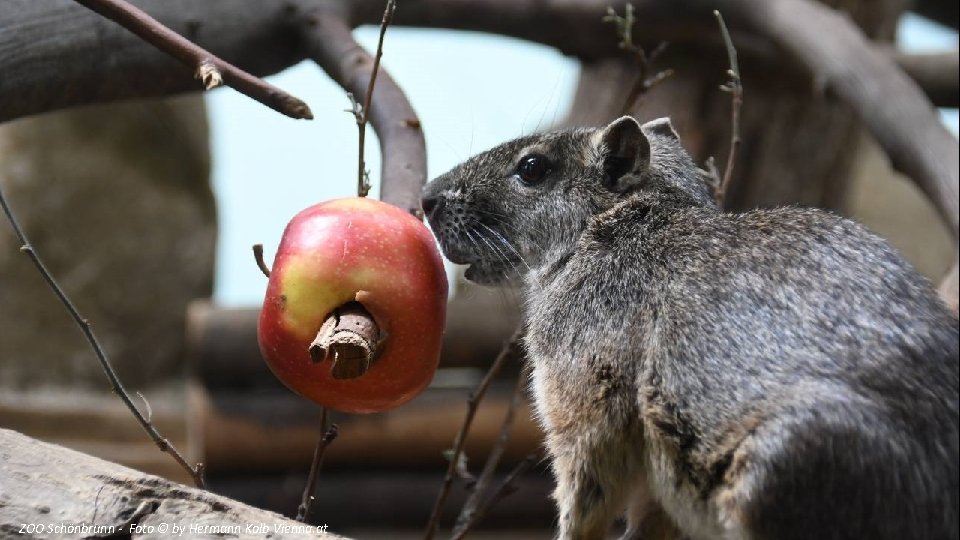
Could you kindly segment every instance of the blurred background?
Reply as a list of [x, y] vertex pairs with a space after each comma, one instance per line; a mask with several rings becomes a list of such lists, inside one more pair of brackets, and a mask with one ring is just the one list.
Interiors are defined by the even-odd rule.
[[[311, 62], [303, 62], [267, 79], [308, 102], [316, 118], [311, 122], [290, 120], [225, 87], [207, 94], [82, 108], [20, 120], [0, 126], [0, 179], [34, 244], [98, 332], [129, 388], [144, 393], [158, 427], [191, 456], [207, 463], [211, 490], [289, 515], [294, 515], [318, 432], [319, 409], [282, 388], [264, 367], [256, 346], [255, 319], [267, 283], [252, 259], [251, 244], [264, 243], [268, 265], [288, 219], [311, 203], [355, 194], [356, 126], [343, 90]], [[732, 198], [734, 208], [797, 203], [827, 207], [856, 218], [890, 240], [925, 274], [938, 281], [952, 262], [955, 245], [946, 227], [912, 183], [892, 171], [884, 155], [846, 106], [811, 90], [810, 83], [781, 73], [778, 63], [742, 55], [745, 92], [743, 146]], [[431, 179], [478, 151], [523, 134], [571, 124], [598, 125], [614, 118], [633, 75], [633, 65], [621, 58], [582, 63], [545, 46], [487, 34], [392, 27], [387, 34], [383, 64], [411, 100], [424, 128]], [[516, 293], [471, 288], [451, 265], [451, 304], [442, 367], [427, 393], [393, 412], [359, 417], [335, 416], [342, 434], [330, 448], [319, 484], [313, 519], [337, 532], [364, 537], [418, 537], [443, 478], [444, 458], [466, 410], [466, 398], [517, 323]], [[16, 247], [10, 231], [0, 226], [0, 425], [170, 478], [188, 480], [167, 456], [157, 451], [110, 393], [85, 342]], [[726, 161], [730, 98], [718, 90], [726, 61], [720, 52], [670, 46], [657, 65], [677, 73], [646, 95], [634, 114], [642, 120], [669, 115], [699, 164], [712, 155]], [[910, 13], [862, 2], [850, 15], [871, 38], [912, 54], [957, 51], [957, 31]], [[487, 515], [481, 530], [548, 539], [554, 518], [545, 466], [541, 463], [516, 483], [516, 491]], [[483, 404], [466, 448], [471, 470], [478, 471], [498, 435], [520, 368], [512, 361]], [[524, 402], [517, 414], [498, 477], [539, 447], [539, 433]], [[366, 162], [376, 186], [380, 173], [379, 147], [370, 129]], [[443, 522], [451, 523], [470, 488], [458, 481]], [[378, 28], [359, 27], [354, 37], [369, 50], [375, 49]], [[941, 109], [942, 121], [957, 135], [957, 108]]]

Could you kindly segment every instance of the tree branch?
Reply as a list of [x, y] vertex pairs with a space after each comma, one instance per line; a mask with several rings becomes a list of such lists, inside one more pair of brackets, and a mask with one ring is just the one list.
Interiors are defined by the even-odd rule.
[[464, 445], [479, 404], [496, 375], [509, 358], [513, 357], [516, 348], [522, 335], [522, 328], [518, 328], [508, 342], [506, 342], [484, 377], [467, 400], [467, 412], [460, 430], [455, 437], [453, 451], [449, 458], [449, 463], [441, 489], [434, 504], [425, 532], [425, 540], [432, 540], [438, 527], [443, 508], [464, 449]]
[[[376, 89], [372, 94], [369, 110], [365, 111], [380, 140], [382, 158], [381, 175], [381, 200], [417, 214], [419, 210], [420, 191], [426, 180], [426, 150], [420, 123], [410, 103], [390, 75], [381, 69]], [[372, 80], [371, 76], [376, 64], [376, 60], [358, 44], [353, 37], [351, 28], [342, 17], [332, 10], [320, 9], [309, 15], [302, 32], [309, 54], [338, 84], [355, 96], [365, 96]], [[382, 8], [382, 1], [377, 4]]]
[[496, 442], [487, 457], [482, 470], [473, 487], [473, 491], [463, 506], [455, 524], [453, 536], [458, 538], [464, 536], [482, 516], [481, 512], [482, 502], [490, 498], [494, 493], [488, 493], [490, 484], [510, 439], [510, 435], [517, 406], [522, 396], [524, 384], [528, 377], [528, 369], [522, 369], [518, 375], [515, 387], [507, 408]]
[[205, 89], [210, 90], [224, 83], [247, 96], [287, 116], [298, 119], [312, 119], [313, 115], [306, 103], [278, 88], [226, 62], [181, 36], [163, 25], [143, 11], [123, 0], [74, 0], [78, 3], [126, 28], [144, 40], [177, 59], [195, 72], [194, 77], [202, 80]]
[[936, 106], [957, 108], [960, 103], [960, 54], [957, 50], [941, 53], [904, 53], [890, 49], [886, 51], [908, 76], [913, 79]]
[[321, 407], [320, 434], [314, 453], [301, 501], [296, 514], [296, 521], [306, 522], [308, 518], [314, 498], [319, 471], [322, 465], [324, 455], [328, 446], [337, 438], [339, 429], [337, 424], [333, 424], [328, 429], [328, 413], [326, 407]]
[[743, 100], [743, 91], [737, 57], [737, 53], [722, 15], [719, 11], [715, 9], [713, 13], [717, 21], [724, 43], [729, 63], [728, 76], [728, 82], [720, 88], [731, 94], [731, 127], [730, 146], [723, 176], [720, 180], [714, 194], [717, 203], [722, 209], [724, 206], [725, 196], [731, 181], [736, 161], [737, 150], [741, 142], [740, 135], [740, 110]]

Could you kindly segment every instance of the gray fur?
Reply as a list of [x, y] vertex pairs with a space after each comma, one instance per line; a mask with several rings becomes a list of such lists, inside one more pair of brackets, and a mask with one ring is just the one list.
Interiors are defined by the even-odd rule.
[[[627, 510], [630, 536], [653, 507], [660, 506], [687, 538], [762, 539], [958, 539], [958, 323], [924, 280], [885, 242], [856, 223], [821, 210], [789, 208], [732, 213], [718, 211], [700, 175], [666, 119], [645, 124], [638, 139], [634, 120], [625, 117], [602, 129], [578, 129], [519, 138], [472, 158], [425, 187], [431, 225], [450, 260], [471, 264], [467, 277], [483, 284], [499, 284], [518, 276], [524, 282], [527, 353], [533, 364], [532, 389], [556, 476], [560, 538], [602, 538], [616, 516]], [[517, 160], [534, 150], [549, 157], [555, 165], [543, 182], [527, 186], [515, 176]], [[611, 180], [605, 174], [615, 156], [635, 161], [629, 172]]]

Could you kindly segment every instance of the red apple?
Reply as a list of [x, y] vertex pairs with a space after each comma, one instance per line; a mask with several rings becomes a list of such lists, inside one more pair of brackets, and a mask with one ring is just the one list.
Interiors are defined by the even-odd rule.
[[[296, 215], [286, 227], [272, 268], [258, 327], [259, 346], [271, 370], [288, 388], [322, 405], [340, 411], [362, 413], [382, 411], [404, 403], [419, 394], [430, 382], [438, 364], [446, 308], [447, 286], [443, 263], [432, 235], [421, 221], [397, 207], [367, 198], [331, 200], [308, 208]], [[354, 379], [333, 378], [330, 361], [316, 362], [307, 351], [327, 317], [339, 307], [353, 301], [361, 303], [372, 316], [385, 339], [369, 370]]]

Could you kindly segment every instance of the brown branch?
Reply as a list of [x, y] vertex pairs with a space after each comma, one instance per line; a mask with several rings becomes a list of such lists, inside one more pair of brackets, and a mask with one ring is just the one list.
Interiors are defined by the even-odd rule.
[[425, 540], [432, 540], [436, 532], [445, 502], [449, 492], [471, 425], [479, 404], [494, 378], [508, 359], [513, 357], [517, 349], [522, 332], [522, 328], [518, 328], [513, 335], [505, 344], [476, 389], [472, 392], [467, 401], [467, 411], [462, 425], [454, 440], [453, 451], [449, 458], [449, 463], [441, 489], [434, 504], [425, 532]]
[[123, 0], [73, 0], [122, 26], [192, 69], [195, 77], [202, 80], [205, 89], [209, 90], [224, 83], [241, 93], [287, 116], [297, 119], [312, 119], [313, 115], [306, 103], [261, 79], [250, 74], [217, 57], [166, 27], [145, 12]]
[[[732, 42], [728, 29], [720, 12], [714, 9], [713, 13], [717, 21], [723, 40], [728, 58], [729, 66], [727, 73], [730, 80], [720, 88], [731, 94], [731, 125], [730, 146], [723, 176], [716, 188], [714, 196], [719, 207], [724, 208], [725, 196], [731, 181], [736, 160], [736, 154], [741, 142], [740, 133], [740, 110], [743, 100], [743, 92], [736, 50]], [[709, 166], [713, 167], [712, 161]]]
[[160, 450], [171, 455], [176, 462], [188, 472], [198, 487], [204, 487], [204, 470], [202, 462], [192, 467], [171, 442], [160, 434], [154, 425], [139, 410], [122, 384], [99, 341], [96, 337], [88, 320], [83, 317], [42, 261], [39, 255], [30, 243], [9, 205], [1, 187], [0, 190], [0, 205], [16, 236], [21, 244], [20, 250], [28, 256], [42, 277], [78, 326], [91, 347], [113, 390], [133, 415], [136, 420]]
[[460, 530], [454, 532], [451, 540], [460, 540], [466, 536], [470, 529], [478, 523], [489, 511], [494, 505], [512, 492], [516, 480], [534, 466], [537, 462], [541, 460], [542, 456], [540, 450], [530, 454], [515, 466], [488, 496], [472, 515], [470, 521]]
[[904, 53], [891, 48], [885, 51], [910, 78], [914, 80], [936, 106], [956, 108], [960, 103], [960, 54], [957, 50], [940, 53]]
[[386, 30], [392, 20], [395, 9], [395, 0], [387, 0], [380, 26], [379, 38], [363, 105], [359, 106], [351, 94], [350, 96], [353, 106], [353, 112], [358, 126], [359, 134], [358, 171], [358, 196], [365, 197], [368, 193], [370, 188], [369, 175], [366, 169], [364, 157], [366, 127], [369, 115], [373, 93], [381, 59], [383, 54], [383, 43]]
[[473, 491], [461, 510], [455, 526], [453, 536], [459, 538], [466, 534], [479, 518], [478, 512], [482, 501], [489, 497], [488, 487], [501, 460], [509, 440], [516, 409], [522, 396], [523, 384], [528, 375], [526, 368], [518, 374], [516, 385], [503, 420], [497, 439], [487, 458], [483, 468], [473, 487]]
[[[420, 191], [426, 180], [426, 150], [420, 123], [410, 103], [395, 82], [385, 70], [379, 70], [376, 93], [370, 92], [370, 103], [365, 112], [380, 141], [382, 158], [381, 175], [381, 199], [415, 214], [419, 208]], [[310, 56], [339, 84], [353, 96], [366, 96], [370, 87], [377, 61], [354, 40], [351, 28], [340, 15], [329, 9], [320, 9], [307, 16], [307, 23], [304, 27], [303, 38]], [[377, 3], [382, 10], [382, 0]]]
[[621, 109], [621, 115], [628, 115], [637, 107], [642, 96], [655, 86], [673, 74], [672, 68], [651, 74], [653, 61], [666, 49], [667, 42], [662, 42], [649, 54], [640, 46], [633, 41], [632, 33], [633, 27], [636, 21], [632, 4], [628, 2], [625, 7], [625, 16], [619, 16], [614, 8], [609, 7], [602, 21], [614, 23], [619, 40], [619, 47], [632, 53], [637, 65], [638, 73]]
[[328, 412], [325, 407], [321, 407], [320, 436], [316, 446], [307, 479], [301, 502], [298, 508], [296, 518], [297, 521], [304, 522], [308, 519], [314, 498], [319, 471], [322, 465], [324, 455], [328, 446], [337, 438], [339, 431], [338, 424], [334, 424], [328, 428]]

